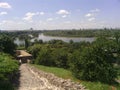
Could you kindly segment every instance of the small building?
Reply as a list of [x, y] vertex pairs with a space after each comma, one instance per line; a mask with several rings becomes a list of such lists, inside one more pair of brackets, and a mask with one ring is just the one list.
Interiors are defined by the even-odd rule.
[[32, 60], [32, 55], [28, 53], [24, 50], [16, 50], [16, 55], [17, 61], [18, 59], [20, 63], [30, 63]]

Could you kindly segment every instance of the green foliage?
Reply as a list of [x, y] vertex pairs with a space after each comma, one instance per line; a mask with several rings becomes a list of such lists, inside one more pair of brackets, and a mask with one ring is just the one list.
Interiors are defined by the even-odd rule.
[[51, 53], [50, 49], [42, 48], [38, 55], [37, 59], [35, 60], [35, 64], [39, 64], [49, 66], [54, 66], [54, 62], [51, 58], [51, 54], [49, 53]]
[[53, 39], [54, 40], [51, 40], [47, 43], [52, 44], [56, 44], [61, 45], [59, 44], [63, 44], [65, 43], [61, 40], [57, 40]]
[[[92, 81], [98, 81], [106, 83], [113, 83], [113, 82], [117, 76], [117, 73], [114, 67], [113, 66], [112, 61], [115, 59], [112, 53], [107, 50], [106, 50], [102, 47], [99, 45], [93, 45], [92, 47], [86, 48], [85, 48], [81, 54], [82, 55], [78, 54], [80, 53], [78, 52], [74, 54], [73, 55], [72, 60], [76, 61], [74, 63], [74, 65], [72, 69], [75, 76], [80, 79]], [[74, 58], [77, 57], [79, 58]]]
[[35, 61], [35, 64], [39, 64], [49, 66], [53, 66], [65, 68], [68, 68], [68, 62], [67, 64], [68, 60], [67, 57], [68, 59], [68, 53], [66, 49], [64, 48], [58, 49], [60, 48], [55, 48], [51, 49], [53, 48], [42, 47], [41, 50], [40, 50], [38, 55]]
[[107, 37], [112, 37], [114, 33], [119, 33], [119, 35], [120, 35], [119, 31], [120, 33], [120, 29], [110, 29], [104, 28], [106, 29], [82, 29], [74, 30], [76, 29], [70, 30], [59, 30], [47, 31], [43, 32], [45, 35], [54, 36], [69, 37], [97, 37], [101, 35]]
[[0, 53], [0, 90], [13, 90], [12, 85], [11, 87], [10, 81], [13, 77], [13, 76], [16, 72], [17, 70], [18, 72], [18, 62], [12, 59], [12, 57], [6, 54], [2, 53]]
[[12, 59], [12, 57], [6, 54], [2, 53], [0, 53], [0, 72], [1, 76], [4, 76], [5, 77], [9, 74], [11, 74], [18, 70], [18, 62]]
[[43, 44], [43, 40], [42, 39], [40, 40], [35, 39], [33, 43], [34, 44]]
[[0, 35], [0, 51], [2, 51], [6, 53], [13, 54], [16, 47], [16, 46], [13, 41], [9, 36], [5, 35]]
[[56, 66], [59, 67], [64, 68], [68, 68], [68, 53], [69, 53], [66, 48], [56, 48], [58, 49], [54, 49], [52, 53], [52, 58], [54, 61]]
[[26, 37], [25, 40], [25, 49], [27, 49], [29, 47], [30, 43], [28, 39]]
[[28, 48], [29, 52], [32, 54], [35, 59], [34, 63], [35, 62], [37, 64], [45, 65], [50, 66], [54, 66], [59, 67], [66, 68], [70, 67], [68, 65], [68, 54], [69, 54], [71, 50], [70, 49], [67, 45], [66, 43], [62, 43], [62, 44], [58, 42], [62, 42], [58, 40], [59, 41], [54, 41], [57, 43], [53, 44], [54, 43], [48, 44], [41, 44], [43, 45], [39, 44], [36, 44]]
[[39, 51], [41, 51], [42, 46], [38, 44], [36, 44], [28, 48], [28, 51], [32, 54], [34, 59], [36, 59], [39, 53]]
[[[35, 64], [50, 66], [64, 68], [68, 69], [70, 68], [75, 76], [76, 77], [79, 79], [91, 81], [96, 81], [100, 82], [109, 83], [110, 84], [114, 82], [115, 78], [117, 78], [117, 72], [115, 66], [114, 68], [114, 63], [118, 62], [119, 60], [118, 53], [117, 51], [119, 50], [118, 45], [115, 41], [108, 38], [103, 37], [99, 37], [93, 43], [81, 42], [63, 43], [58, 43], [59, 41], [52, 40], [54, 41], [49, 41], [52, 43], [36, 44], [27, 49], [33, 54], [33, 55], [35, 58]], [[117, 54], [117, 56], [114, 55]]]

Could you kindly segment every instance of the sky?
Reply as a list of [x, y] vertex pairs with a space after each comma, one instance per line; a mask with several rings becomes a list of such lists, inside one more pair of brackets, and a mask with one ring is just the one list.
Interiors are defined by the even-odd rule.
[[24, 30], [32, 28], [36, 30], [46, 30], [65, 29], [80, 29], [93, 28], [120, 28], [120, 0], [0, 0], [0, 30]]

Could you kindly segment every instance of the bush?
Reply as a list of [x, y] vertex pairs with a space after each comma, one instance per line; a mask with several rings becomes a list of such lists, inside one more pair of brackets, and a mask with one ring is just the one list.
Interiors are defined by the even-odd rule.
[[54, 49], [52, 53], [52, 58], [54, 61], [56, 66], [62, 68], [68, 68], [68, 50], [67, 52], [66, 48], [61, 48], [59, 49]]
[[73, 60], [74, 58], [74, 63], [73, 63], [74, 65], [72, 66], [72, 70], [75, 76], [80, 79], [92, 81], [98, 81], [106, 83], [112, 83], [117, 76], [117, 73], [114, 67], [113, 66], [112, 62], [114, 58], [112, 53], [108, 51], [103, 49], [101, 46], [97, 45], [93, 45], [92, 47], [86, 48], [85, 48], [81, 54], [79, 52], [72, 54], [74, 55], [70, 58]]
[[37, 64], [49, 66], [54, 66], [64, 68], [68, 68], [68, 53], [67, 48], [54, 48], [46, 47], [42, 47], [40, 51], [39, 49], [39, 54], [38, 54], [36, 59], [35, 60], [35, 64]]
[[11, 83], [9, 82], [12, 80], [13, 76], [18, 70], [18, 62], [12, 59], [12, 57], [6, 54], [2, 53], [0, 53], [0, 90], [13, 90], [12, 87]]
[[51, 50], [47, 48], [42, 48], [37, 57], [35, 61], [35, 64], [39, 64], [49, 66], [54, 66], [55, 63], [54, 62], [52, 58], [51, 60]]

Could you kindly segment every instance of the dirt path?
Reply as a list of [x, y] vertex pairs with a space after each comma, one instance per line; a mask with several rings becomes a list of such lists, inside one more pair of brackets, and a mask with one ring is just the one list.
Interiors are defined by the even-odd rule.
[[83, 86], [79, 83], [72, 82], [69, 78], [68, 80], [64, 79], [58, 77], [53, 74], [44, 72], [30, 65], [26, 64], [22, 64], [20, 67], [20, 74], [19, 81], [18, 90], [86, 90], [84, 86]]
[[43, 77], [40, 77], [29, 69], [26, 65], [27, 64], [22, 64], [20, 67], [20, 75], [21, 73], [20, 77], [19, 82], [20, 80], [20, 85], [18, 90], [65, 90], [60, 87], [57, 87], [49, 83], [47, 79]]

